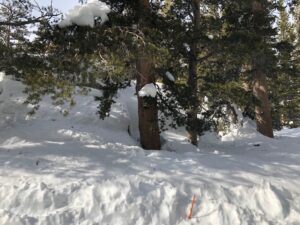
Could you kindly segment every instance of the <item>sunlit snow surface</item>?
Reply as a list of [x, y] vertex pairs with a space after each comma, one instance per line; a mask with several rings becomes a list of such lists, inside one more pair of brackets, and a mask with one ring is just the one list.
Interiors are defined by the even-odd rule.
[[[50, 97], [45, 97], [37, 114], [32, 118], [28, 118], [25, 114], [29, 109], [21, 103], [26, 99], [22, 92], [23, 86], [18, 82], [5, 78], [1, 83], [4, 92], [0, 95], [0, 225], [107, 225], [113, 224], [124, 225], [163, 225], [189, 224], [200, 225], [259, 225], [270, 224], [300, 225], [300, 129], [286, 130], [276, 133], [276, 138], [272, 140], [257, 134], [253, 125], [249, 122], [242, 128], [236, 129], [222, 138], [209, 132], [201, 138], [198, 150], [186, 142], [184, 129], [172, 130], [163, 133], [164, 151], [143, 151], [138, 144], [136, 97], [134, 93], [134, 86], [121, 91], [109, 118], [104, 121], [99, 120], [96, 114], [98, 103], [93, 100], [93, 96], [100, 93], [94, 91], [88, 96], [76, 96], [77, 104], [66, 118], [61, 115], [61, 108], [50, 105]], [[197, 197], [192, 219], [188, 221], [186, 217], [193, 194]]]

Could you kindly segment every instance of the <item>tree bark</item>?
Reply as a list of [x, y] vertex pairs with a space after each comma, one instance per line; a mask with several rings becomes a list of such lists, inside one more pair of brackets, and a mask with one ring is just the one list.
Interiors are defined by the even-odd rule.
[[[138, 106], [139, 126], [140, 138], [141, 146], [145, 149], [152, 149], [159, 150], [161, 146], [160, 142], [160, 138], [158, 122], [158, 115], [157, 102], [156, 98], [147, 98], [138, 96]], [[145, 57], [140, 56], [137, 62], [137, 83], [136, 88], [137, 94], [141, 89], [141, 88], [147, 84], [155, 82], [155, 78], [152, 72], [152, 65], [149, 59]]]
[[268, 93], [267, 88], [267, 82], [265, 74], [258, 70], [254, 70], [253, 79], [253, 93], [256, 98], [259, 102], [259, 103], [255, 108], [256, 120], [257, 128], [258, 132], [259, 132], [265, 136], [272, 138], [274, 137], [272, 126], [271, 108], [270, 105]]
[[198, 63], [197, 59], [198, 51], [198, 40], [197, 38], [199, 30], [200, 22], [200, 0], [192, 0], [193, 19], [194, 29], [193, 33], [193, 37], [191, 42], [189, 60], [189, 73], [188, 80], [187, 84], [191, 94], [190, 99], [190, 105], [187, 114], [187, 126], [188, 138], [192, 145], [197, 146], [198, 142], [197, 121], [198, 121], [197, 116], [199, 108], [200, 103], [198, 93], [198, 88], [197, 69]]
[[[138, 96], [138, 112], [140, 139], [141, 145], [144, 149], [151, 150], [158, 150], [161, 148], [159, 127], [158, 122], [158, 115], [157, 98], [147, 98]], [[136, 67], [137, 71], [136, 79], [137, 81], [136, 88], [137, 94], [141, 89], [141, 88], [147, 84], [151, 83], [155, 83], [155, 77], [152, 69], [153, 65], [150, 58], [147, 55], [146, 51], [145, 46], [141, 46], [139, 50]], [[147, 25], [148, 16], [150, 15], [150, 6], [148, 0], [139, 0], [139, 6], [137, 10], [139, 10], [139, 26], [140, 30], [143, 30], [143, 27]]]
[[[253, 94], [259, 102], [255, 107], [255, 115], [257, 127], [257, 131], [266, 136], [272, 138], [274, 137], [272, 125], [271, 108], [269, 100], [268, 92], [267, 87], [267, 80], [266, 75], [262, 68], [264, 68], [264, 60], [262, 59], [266, 56], [263, 54], [254, 54], [252, 59], [253, 75]], [[252, 7], [254, 20], [259, 20], [264, 9], [260, 1], [256, 0], [253, 0]]]
[[193, 145], [197, 146], [198, 142], [197, 137], [198, 136], [197, 129], [197, 117], [199, 106], [199, 97], [197, 93], [198, 91], [197, 71], [197, 67], [196, 50], [195, 52], [196, 47], [194, 43], [191, 47], [191, 50], [189, 60], [189, 69], [188, 84], [188, 88], [189, 86], [191, 96], [190, 97], [190, 105], [187, 114], [187, 125], [188, 139]]

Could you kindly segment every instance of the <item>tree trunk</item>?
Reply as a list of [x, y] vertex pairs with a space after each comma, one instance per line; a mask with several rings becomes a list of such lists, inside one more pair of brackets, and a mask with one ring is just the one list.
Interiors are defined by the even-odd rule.
[[271, 108], [270, 105], [268, 93], [267, 88], [267, 82], [265, 74], [258, 70], [255, 70], [253, 76], [253, 93], [256, 98], [259, 102], [259, 103], [255, 108], [256, 120], [257, 128], [258, 132], [259, 132], [265, 136], [272, 138], [274, 137], [272, 126]]
[[197, 69], [196, 48], [195, 43], [191, 48], [189, 63], [189, 68], [188, 85], [191, 94], [190, 99], [190, 105], [187, 114], [187, 126], [188, 138], [191, 143], [196, 146], [197, 146], [198, 142], [197, 137], [198, 136], [197, 129], [197, 117], [199, 106], [199, 97], [197, 93], [198, 91], [197, 73]]
[[194, 28], [194, 32], [192, 42], [190, 47], [189, 64], [189, 73], [188, 80], [187, 84], [191, 94], [190, 99], [190, 103], [189, 108], [187, 114], [187, 125], [188, 139], [193, 145], [197, 146], [198, 142], [197, 137], [198, 137], [197, 126], [197, 116], [199, 108], [200, 103], [198, 93], [198, 89], [197, 68], [198, 64], [197, 60], [198, 46], [198, 40], [197, 38], [199, 30], [200, 21], [200, 0], [193, 0], [192, 3], [193, 14], [194, 16], [193, 20]]
[[[144, 149], [152, 149], [159, 150], [161, 146], [160, 141], [159, 129], [158, 122], [158, 115], [157, 102], [156, 98], [146, 98], [138, 96], [138, 108], [139, 124], [140, 140], [141, 144]], [[140, 57], [137, 62], [137, 83], [136, 88], [137, 94], [144, 85], [155, 82], [155, 78], [151, 71], [152, 65], [148, 58]]]
[[[159, 150], [161, 146], [160, 141], [160, 135], [158, 121], [158, 117], [157, 98], [147, 98], [138, 96], [138, 113], [140, 138], [141, 146], [145, 149]], [[146, 51], [145, 46], [141, 46], [139, 50], [139, 54], [137, 60], [137, 73], [136, 78], [137, 82], [136, 87], [137, 94], [141, 89], [141, 88], [147, 84], [151, 83], [155, 83], [155, 77], [152, 69], [153, 65], [150, 58], [147, 55]], [[147, 24], [150, 14], [150, 6], [148, 0], [139, 0], [139, 7], [137, 8], [139, 17], [139, 26], [140, 30], [143, 30], [143, 27], [147, 26]]]
[[[252, 68], [253, 66], [253, 94], [259, 102], [255, 107], [255, 115], [257, 127], [257, 131], [266, 136], [272, 138], [274, 137], [272, 126], [271, 108], [269, 100], [268, 92], [267, 87], [267, 81], [265, 72], [261, 69], [264, 68], [264, 62], [263, 58], [266, 56], [263, 54], [254, 54], [253, 57]], [[257, 0], [253, 0], [252, 8], [253, 12], [254, 21], [259, 20], [264, 9], [262, 3]]]

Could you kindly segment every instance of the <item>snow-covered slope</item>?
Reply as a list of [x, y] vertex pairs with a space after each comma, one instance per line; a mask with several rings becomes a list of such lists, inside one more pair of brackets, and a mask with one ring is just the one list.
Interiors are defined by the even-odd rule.
[[[92, 96], [98, 92], [94, 91], [88, 96], [77, 96], [77, 105], [73, 108], [68, 117], [63, 117], [60, 112], [60, 108], [51, 105], [49, 99], [45, 98], [38, 113], [32, 118], [25, 117], [29, 109], [22, 103], [25, 97], [22, 92], [22, 84], [5, 78], [1, 83], [4, 92], [0, 95], [0, 225], [136, 225], [174, 225], [178, 224], [225, 225], [251, 225], [276, 224], [296, 225], [300, 224], [300, 129], [286, 130], [277, 133], [274, 140], [260, 136], [250, 123], [221, 138], [209, 132], [201, 138], [199, 150], [188, 144], [184, 136], [184, 130], [168, 131], [163, 134], [165, 140], [164, 151], [143, 151], [136, 140], [138, 134], [137, 130], [136, 99], [133, 87], [119, 92], [119, 97], [109, 118], [104, 121], [99, 120], [96, 114], [97, 105]], [[186, 220], [193, 194], [196, 198], [192, 220]], [[128, 132], [129, 124], [133, 138]]]

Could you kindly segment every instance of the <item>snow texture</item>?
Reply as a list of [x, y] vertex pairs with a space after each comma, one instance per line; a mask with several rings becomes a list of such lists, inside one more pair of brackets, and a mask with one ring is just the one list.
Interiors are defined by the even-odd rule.
[[146, 84], [138, 93], [139, 96], [142, 97], [150, 97], [155, 98], [157, 94], [157, 89], [155, 85], [156, 84], [150, 83], [148, 84]]
[[166, 72], [166, 76], [168, 79], [169, 80], [172, 82], [175, 82], [175, 79], [172, 73], [168, 71]]
[[[67, 117], [61, 115], [62, 106], [52, 106], [50, 97], [46, 96], [41, 103], [40, 110], [32, 117], [26, 117], [30, 107], [22, 104], [25, 99], [23, 91], [24, 85], [4, 77], [5, 88], [0, 98], [0, 225], [108, 225], [112, 224], [125, 225], [290, 225], [300, 225], [300, 129], [285, 129], [276, 133], [276, 139], [269, 139], [258, 134], [251, 121], [244, 122], [244, 127], [237, 128], [223, 137], [210, 132], [201, 137], [198, 149], [189, 144], [185, 137], [185, 129], [170, 130], [162, 133], [163, 151], [143, 151], [137, 142], [138, 136], [137, 102], [134, 85], [118, 93], [119, 97], [113, 106], [110, 117], [102, 121], [96, 114], [98, 104], [93, 97], [102, 93], [94, 90], [87, 96], [76, 96], [76, 104]], [[192, 219], [187, 221], [187, 215], [193, 195], [197, 196]]]
[[107, 21], [108, 21], [108, 15], [106, 15], [110, 12], [110, 8], [106, 3], [100, 2], [97, 0], [89, 0], [86, 4], [82, 5], [78, 5], [73, 8], [66, 13], [65, 18], [57, 25], [62, 28], [67, 27], [73, 25], [94, 27], [95, 23], [95, 18], [99, 17], [100, 19], [101, 17], [101, 24], [102, 24]]

